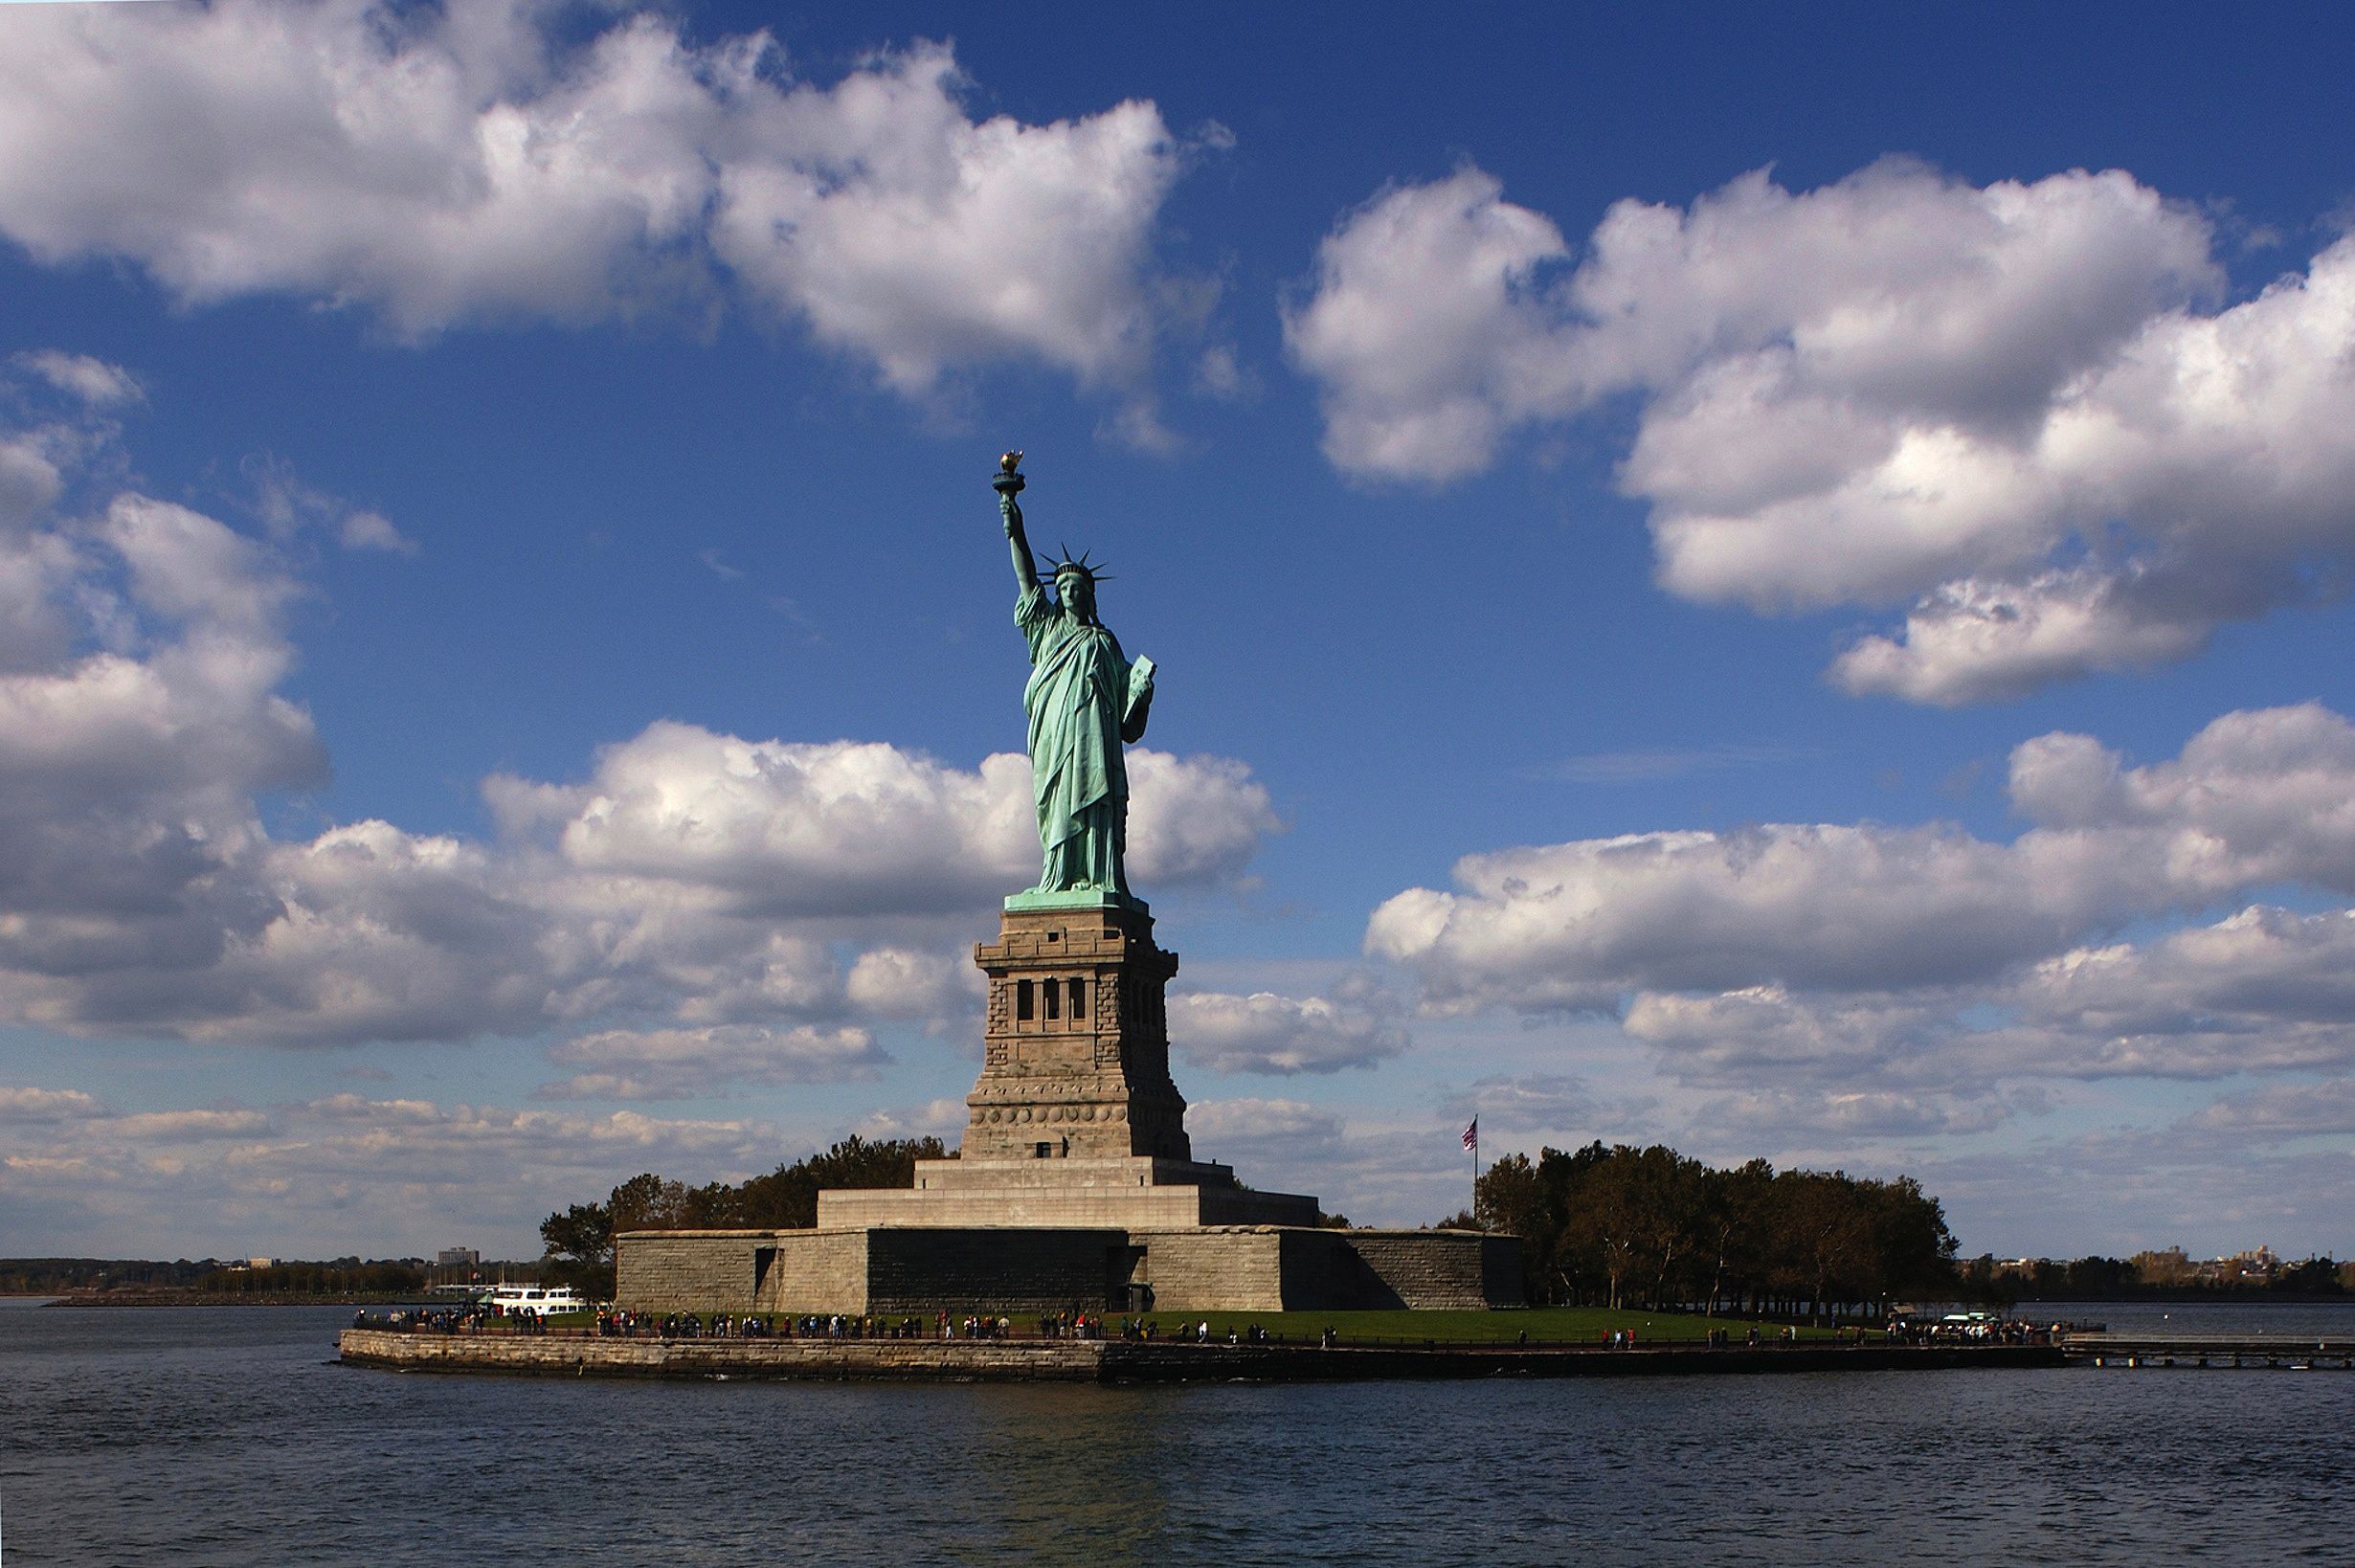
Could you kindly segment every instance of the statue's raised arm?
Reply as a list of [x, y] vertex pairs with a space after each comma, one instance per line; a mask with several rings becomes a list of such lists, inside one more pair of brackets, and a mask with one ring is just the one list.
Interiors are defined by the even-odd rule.
[[1000, 473], [994, 482], [999, 495], [1001, 518], [1019, 585], [1018, 592], [1037, 588], [1039, 580], [1035, 560], [1025, 536], [1022, 513], [1016, 498], [1025, 482], [1015, 469], [1023, 453], [1015, 450], [1000, 458]]
[[1022, 515], [1019, 504], [1011, 495], [1001, 496], [1000, 505], [1005, 534], [1009, 543], [1014, 570], [1018, 580], [1018, 591], [1039, 587], [1039, 578], [1035, 561], [1024, 532]]

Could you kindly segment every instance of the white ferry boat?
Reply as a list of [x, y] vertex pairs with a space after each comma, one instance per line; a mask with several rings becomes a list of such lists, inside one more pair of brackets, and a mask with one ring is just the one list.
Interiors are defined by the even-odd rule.
[[571, 1287], [546, 1287], [535, 1284], [500, 1284], [477, 1296], [478, 1301], [507, 1316], [542, 1316], [592, 1310], [594, 1305]]

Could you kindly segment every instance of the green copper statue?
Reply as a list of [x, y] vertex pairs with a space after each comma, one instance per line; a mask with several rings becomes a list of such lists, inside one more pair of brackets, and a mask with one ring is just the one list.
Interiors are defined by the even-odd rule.
[[1097, 902], [1133, 903], [1123, 870], [1128, 791], [1122, 746], [1141, 738], [1147, 726], [1155, 667], [1150, 658], [1129, 662], [1112, 634], [1096, 617], [1095, 592], [1101, 570], [1067, 554], [1052, 566], [1053, 598], [1043, 591], [1016, 497], [1025, 482], [1017, 469], [1021, 453], [1005, 453], [994, 481], [1020, 591], [1014, 618], [1028, 641], [1033, 668], [1024, 692], [1036, 814], [1044, 861], [1037, 886], [1007, 901], [1010, 907]]

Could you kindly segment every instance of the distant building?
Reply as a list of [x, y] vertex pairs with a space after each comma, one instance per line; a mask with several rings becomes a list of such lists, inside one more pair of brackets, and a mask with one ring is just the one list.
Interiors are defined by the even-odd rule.
[[2139, 1282], [2144, 1285], [2163, 1287], [2179, 1287], [2191, 1283], [2199, 1277], [2200, 1265], [2189, 1257], [2184, 1248], [2179, 1245], [2171, 1248], [2147, 1250], [2135, 1254], [2131, 1260]]
[[2261, 1244], [2255, 1248], [2220, 1260], [2225, 1279], [2237, 1281], [2267, 1282], [2281, 1270], [2281, 1261], [2269, 1246]]
[[472, 1268], [480, 1266], [480, 1249], [467, 1248], [443, 1248], [437, 1254], [436, 1266], [439, 1268]]
[[274, 1266], [276, 1262], [273, 1257], [253, 1257], [246, 1260], [247, 1267], [254, 1269], [265, 1269]]

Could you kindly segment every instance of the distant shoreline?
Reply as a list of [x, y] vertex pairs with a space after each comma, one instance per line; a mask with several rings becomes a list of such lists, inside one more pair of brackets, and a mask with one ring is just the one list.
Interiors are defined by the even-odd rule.
[[2011, 1303], [2011, 1310], [2037, 1306], [2081, 1306], [2089, 1303], [2141, 1306], [2264, 1306], [2305, 1307], [2338, 1305], [2355, 1307], [2355, 1295], [2343, 1292], [2300, 1292], [2265, 1289], [2244, 1292], [2192, 1290], [2177, 1295], [2128, 1293], [2022, 1297]]
[[417, 1299], [416, 1293], [392, 1294], [309, 1295], [267, 1292], [252, 1293], [153, 1291], [118, 1291], [86, 1293], [59, 1292], [46, 1296], [31, 1295], [17, 1299], [44, 1300], [49, 1307], [95, 1308], [247, 1307], [354, 1307], [404, 1303]]

